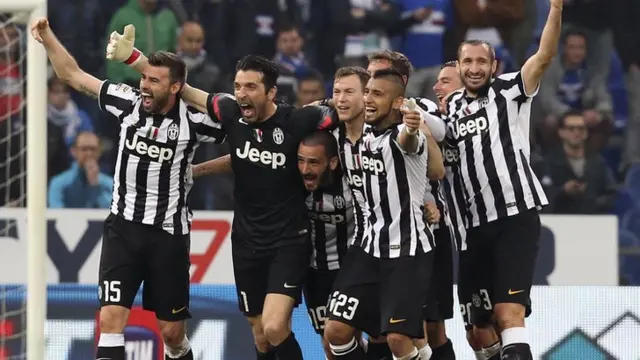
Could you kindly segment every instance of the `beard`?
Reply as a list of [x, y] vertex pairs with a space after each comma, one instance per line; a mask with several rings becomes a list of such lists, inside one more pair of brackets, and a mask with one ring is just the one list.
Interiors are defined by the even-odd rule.
[[473, 91], [477, 91], [490, 85], [492, 77], [492, 75], [487, 76], [487, 72], [483, 74], [485, 77], [482, 82], [478, 85], [471, 82], [464, 74], [460, 73], [462, 83], [466, 89]]

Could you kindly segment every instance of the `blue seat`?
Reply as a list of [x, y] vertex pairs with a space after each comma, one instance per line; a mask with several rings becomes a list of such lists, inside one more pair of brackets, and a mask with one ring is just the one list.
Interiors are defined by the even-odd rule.
[[620, 226], [621, 229], [633, 233], [636, 237], [640, 237], [640, 209], [636, 206], [626, 212], [622, 218]]
[[640, 203], [640, 164], [635, 164], [630, 167], [627, 173], [625, 180], [625, 185], [629, 193], [636, 203]]
[[629, 280], [630, 284], [628, 285], [640, 285], [640, 256], [632, 255], [621, 255], [620, 258], [620, 273]]
[[[640, 239], [637, 235], [630, 231], [625, 229], [621, 229], [619, 232], [619, 246], [623, 247], [640, 246]], [[640, 257], [638, 259], [640, 262]]]
[[[614, 204], [611, 214], [616, 215], [622, 221], [623, 216], [631, 209], [637, 205], [633, 198], [626, 187], [622, 187], [617, 191], [618, 195]], [[622, 224], [620, 220], [620, 225]]]

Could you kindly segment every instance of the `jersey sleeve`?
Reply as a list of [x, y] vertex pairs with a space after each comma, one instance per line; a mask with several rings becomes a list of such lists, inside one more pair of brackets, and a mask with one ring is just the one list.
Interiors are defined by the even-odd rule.
[[331, 131], [337, 128], [339, 122], [337, 112], [333, 109], [327, 106], [308, 106], [294, 110], [292, 116], [289, 117], [288, 121], [290, 121], [289, 128], [293, 130], [291, 131], [300, 138], [303, 138], [319, 130], [324, 130]]
[[229, 116], [233, 116], [235, 112], [239, 110], [234, 96], [230, 94], [224, 93], [218, 93], [216, 94], [209, 94], [207, 101], [207, 112], [211, 120], [214, 122], [222, 124]]
[[418, 111], [420, 111], [425, 123], [431, 132], [432, 135], [437, 142], [443, 141], [446, 133], [446, 127], [439, 110], [437, 104], [430, 100], [425, 98], [416, 98], [417, 107]]
[[522, 76], [521, 71], [518, 72], [506, 73], [499, 76], [494, 82], [493, 86], [495, 91], [501, 93], [507, 100], [518, 101], [524, 101], [533, 98], [538, 94], [540, 87], [540, 83], [538, 83], [534, 91], [530, 94], [526, 93]]
[[98, 98], [98, 105], [100, 109], [117, 117], [121, 120], [127, 115], [131, 114], [135, 107], [136, 103], [140, 98], [139, 92], [128, 85], [120, 83], [114, 83], [108, 80], [104, 80], [101, 86]]
[[209, 115], [199, 112], [194, 109], [189, 109], [189, 118], [194, 131], [199, 142], [213, 143], [220, 144], [224, 142], [226, 138], [226, 133], [221, 122], [215, 122]]
[[400, 145], [398, 141], [399, 135], [401, 131], [405, 131], [405, 124], [399, 124], [393, 132], [391, 137], [392, 141], [392, 146], [396, 146], [405, 156], [421, 156], [427, 151], [426, 146], [426, 136], [421, 132], [419, 130], [417, 134], [419, 143], [418, 144], [418, 148], [416, 152], [410, 153], [405, 151]]

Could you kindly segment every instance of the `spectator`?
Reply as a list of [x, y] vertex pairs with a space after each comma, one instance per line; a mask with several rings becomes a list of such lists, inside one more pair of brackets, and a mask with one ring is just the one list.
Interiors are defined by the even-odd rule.
[[581, 112], [569, 112], [562, 118], [558, 132], [562, 140], [562, 146], [546, 155], [546, 175], [543, 180], [550, 203], [550, 212], [561, 214], [601, 214], [609, 212], [612, 208], [616, 195], [615, 186], [612, 173], [601, 156], [596, 153], [588, 153], [586, 146], [588, 131], [584, 117]]
[[65, 139], [63, 130], [57, 126], [50, 122], [47, 122], [47, 153], [48, 157], [47, 162], [48, 182], [55, 176], [68, 169], [70, 165], [70, 153]]
[[[178, 23], [174, 14], [169, 9], [158, 9], [158, 0], [130, 0], [127, 4], [119, 9], [112, 18], [108, 27], [107, 38], [114, 31], [123, 32], [124, 26], [131, 24], [136, 27], [136, 47], [146, 54], [151, 52], [164, 50], [173, 51], [175, 48]], [[135, 70], [128, 67], [127, 65], [116, 62], [109, 61], [106, 63], [107, 77], [114, 82], [125, 82], [137, 88], [140, 76]]]
[[100, 154], [100, 142], [98, 137], [90, 132], [81, 132], [77, 137], [71, 152], [76, 161], [68, 170], [52, 178], [48, 188], [49, 208], [108, 208], [111, 201], [113, 181], [111, 177], [100, 172], [98, 161]]
[[218, 8], [214, 26], [216, 27], [215, 33], [216, 57], [224, 73], [232, 73], [236, 62], [246, 54], [258, 54], [272, 59], [276, 52], [276, 37], [278, 29], [285, 23], [299, 23], [300, 15], [296, 0], [221, 0]]
[[585, 61], [587, 50], [586, 36], [580, 31], [570, 31], [565, 34], [561, 55], [556, 57], [551, 65], [547, 70], [541, 83], [540, 98], [543, 113], [546, 118], [544, 133], [548, 143], [553, 141], [558, 124], [558, 120], [566, 113], [570, 111], [578, 111], [582, 113], [587, 126], [590, 130], [592, 149], [598, 151], [605, 146], [612, 129], [613, 122], [611, 97], [603, 83], [594, 81], [587, 70]]
[[437, 100], [432, 88], [437, 79], [442, 64], [446, 60], [444, 54], [445, 31], [453, 26], [453, 5], [451, 0], [425, 0], [421, 1], [405, 0], [400, 0], [396, 2], [403, 14], [407, 14], [403, 23], [407, 28], [403, 30], [401, 46], [400, 51], [408, 57], [415, 69], [407, 85], [407, 96], [425, 97], [435, 101]]
[[295, 93], [298, 79], [307, 76], [312, 70], [307, 61], [302, 49], [304, 43], [298, 28], [292, 25], [286, 25], [279, 31], [277, 43], [277, 51], [274, 60], [278, 65], [280, 70], [280, 75], [277, 82], [279, 99], [290, 104], [295, 103]]
[[326, 95], [325, 94], [324, 81], [319, 73], [314, 72], [306, 76], [299, 79], [298, 82], [295, 107], [299, 108], [304, 106], [315, 101], [324, 99]]
[[186, 22], [182, 27], [179, 35], [177, 48], [178, 52], [177, 55], [186, 63], [188, 74], [188, 83], [195, 87], [211, 93], [220, 92], [220, 68], [208, 58], [208, 53], [203, 47], [205, 40], [203, 28], [198, 22]]
[[611, 55], [614, 49], [613, 37], [611, 29], [613, 22], [613, 10], [612, 1], [608, 0], [565, 0], [563, 8], [563, 25], [566, 24], [564, 28], [576, 28], [583, 32], [585, 35], [588, 46], [587, 53], [587, 69], [596, 86], [606, 86], [610, 67]]
[[614, 2], [615, 15], [614, 32], [616, 45], [625, 73], [625, 82], [627, 93], [629, 110], [627, 123], [625, 131], [625, 139], [622, 165], [623, 169], [634, 163], [640, 162], [640, 36], [640, 2], [636, 0], [619, 0]]
[[61, 129], [64, 136], [66, 145], [70, 148], [75, 140], [78, 134], [82, 132], [94, 132], [92, 120], [86, 112], [78, 108], [74, 101], [71, 99], [68, 86], [57, 77], [52, 77], [48, 82], [48, 107], [47, 116], [50, 123]]

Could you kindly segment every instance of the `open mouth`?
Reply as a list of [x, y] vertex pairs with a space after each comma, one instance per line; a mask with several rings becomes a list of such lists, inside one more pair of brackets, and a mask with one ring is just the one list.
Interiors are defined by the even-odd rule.
[[239, 105], [241, 109], [242, 115], [245, 118], [251, 118], [255, 116], [256, 112], [254, 107], [248, 104], [244, 103], [240, 103]]
[[373, 107], [365, 107], [365, 115], [374, 115], [377, 111], [377, 109]]
[[309, 174], [307, 175], [303, 175], [303, 180], [306, 187], [309, 188], [315, 186], [317, 176]]
[[482, 75], [467, 75], [467, 78], [472, 81], [476, 82], [478, 81], [482, 81], [484, 78], [484, 76]]
[[143, 92], [141, 94], [143, 106], [146, 107], [150, 107], [153, 103], [153, 95], [149, 93]]

